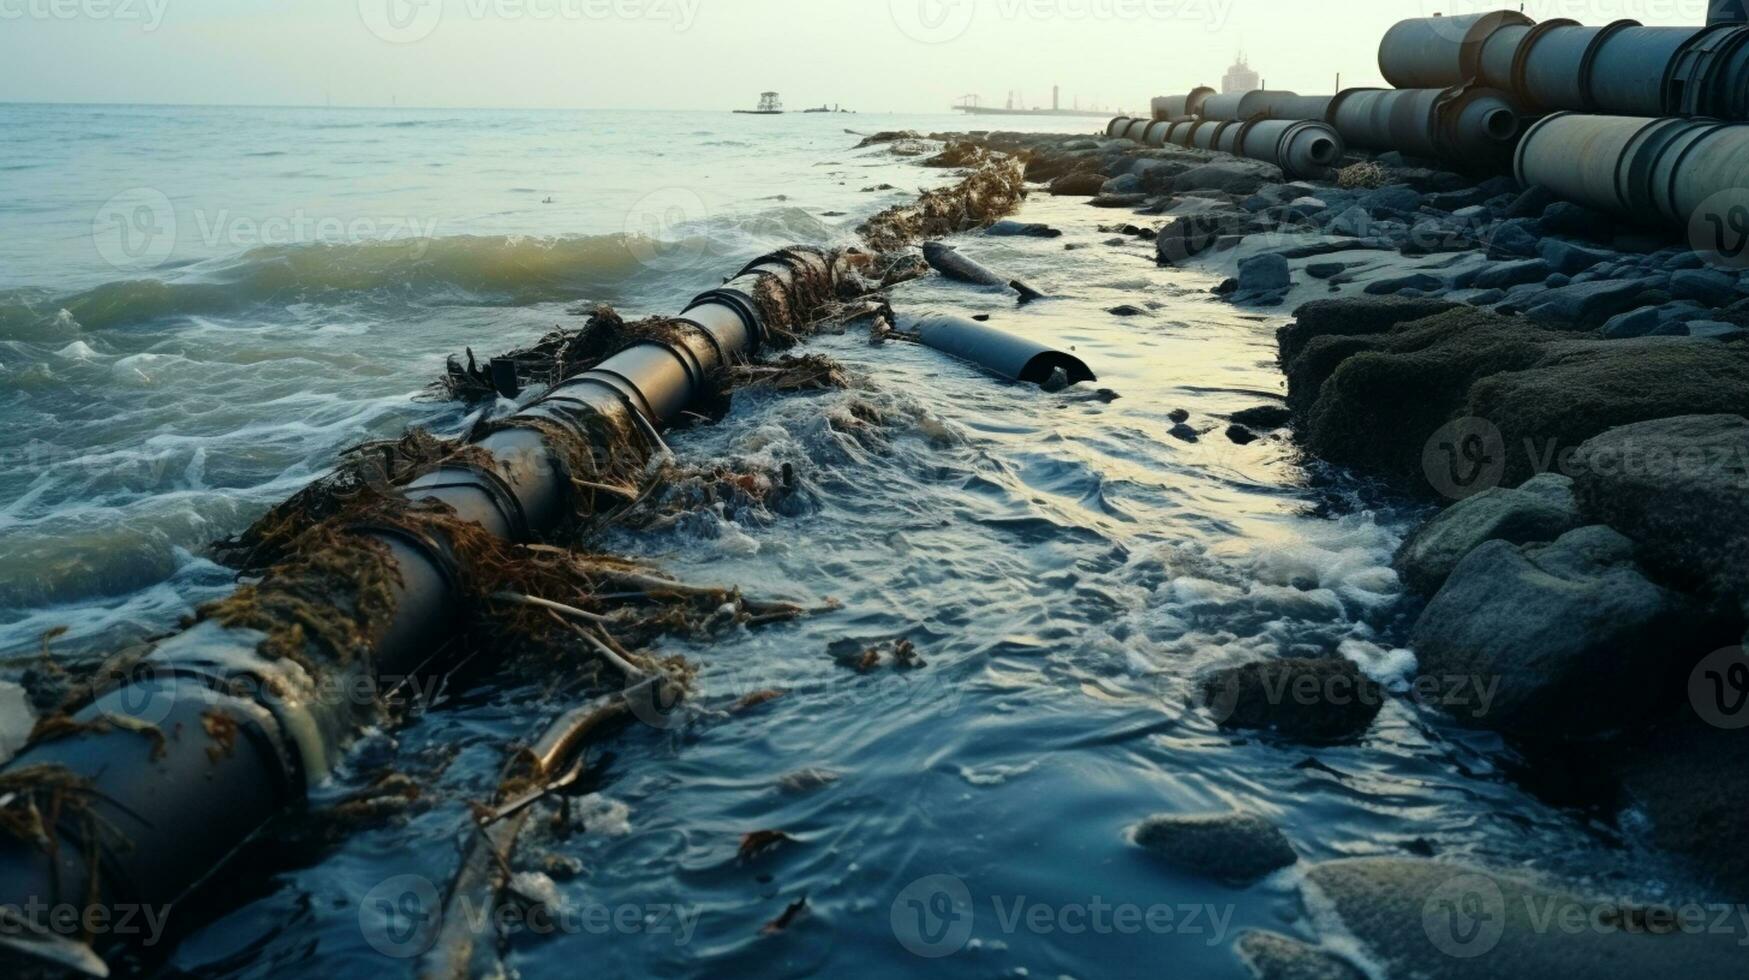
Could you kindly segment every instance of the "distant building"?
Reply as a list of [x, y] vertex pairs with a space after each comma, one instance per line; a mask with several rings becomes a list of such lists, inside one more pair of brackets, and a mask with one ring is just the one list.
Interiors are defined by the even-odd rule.
[[1236, 63], [1230, 67], [1222, 80], [1222, 93], [1244, 93], [1260, 89], [1261, 81], [1259, 73], [1250, 68], [1245, 56], [1241, 53]]

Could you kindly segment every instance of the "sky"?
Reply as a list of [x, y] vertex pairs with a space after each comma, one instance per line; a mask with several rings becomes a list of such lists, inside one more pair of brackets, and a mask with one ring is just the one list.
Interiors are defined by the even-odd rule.
[[[969, 92], [997, 105], [1014, 89], [1031, 105], [1048, 104], [1052, 84], [1061, 86], [1065, 106], [1077, 99], [1111, 109], [1145, 110], [1148, 98], [1218, 81], [1241, 50], [1270, 86], [1319, 95], [1343, 86], [1382, 85], [1376, 66], [1377, 40], [1399, 18], [1517, 6], [1484, 0], [0, 0], [0, 101], [293, 105], [386, 105], [450, 107], [717, 109], [750, 107], [762, 90], [778, 90], [792, 109], [829, 102], [868, 112], [939, 112]], [[1566, 16], [1592, 25], [1630, 17], [1652, 26], [1704, 23], [1706, 0], [1531, 0], [1524, 9], [1539, 20]]]

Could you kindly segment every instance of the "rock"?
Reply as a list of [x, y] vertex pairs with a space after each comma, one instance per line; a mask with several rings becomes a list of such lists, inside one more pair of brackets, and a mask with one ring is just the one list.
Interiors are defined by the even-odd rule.
[[1550, 238], [1542, 241], [1539, 246], [1539, 254], [1555, 271], [1571, 275], [1586, 271], [1614, 257], [1614, 253], [1604, 249], [1591, 247], [1571, 242]]
[[[1567, 472], [1562, 464], [1583, 442], [1616, 426], [1685, 414], [1741, 413], [1749, 402], [1749, 350], [1742, 345], [1684, 338], [1593, 339], [1542, 329], [1524, 321], [1460, 305], [1420, 320], [1396, 320], [1402, 314], [1373, 300], [1330, 300], [1301, 307], [1298, 320], [1278, 332], [1291, 409], [1307, 448], [1324, 459], [1460, 496], [1491, 486], [1516, 484], [1545, 469]], [[1437, 483], [1441, 433], [1453, 419], [1482, 419], [1489, 473], [1485, 487], [1465, 473], [1461, 495]]]
[[1742, 325], [1712, 320], [1693, 320], [1686, 324], [1686, 334], [1691, 337], [1724, 340], [1743, 336], [1747, 332]]
[[1234, 885], [1249, 885], [1274, 871], [1297, 863], [1297, 855], [1281, 831], [1263, 817], [1235, 811], [1203, 814], [1160, 814], [1148, 817], [1133, 829], [1132, 840], [1178, 870]]
[[1669, 291], [1675, 298], [1692, 300], [1710, 308], [1727, 306], [1739, 299], [1735, 277], [1713, 269], [1690, 269], [1675, 271], [1670, 278]]
[[1543, 281], [1550, 271], [1548, 263], [1538, 257], [1495, 264], [1480, 270], [1470, 283], [1477, 288], [1504, 288], [1520, 284]]
[[1543, 281], [1543, 285], [1549, 289], [1557, 289], [1569, 285], [1574, 281], [1574, 277], [1559, 273], [1555, 273], [1546, 277]]
[[1661, 928], [1648, 928], [1654, 913], [1642, 907], [1627, 907], [1618, 899], [1570, 894], [1483, 869], [1413, 858], [1362, 858], [1321, 863], [1307, 871], [1307, 880], [1318, 896], [1317, 905], [1333, 917], [1332, 930], [1352, 936], [1379, 966], [1379, 975], [1427, 980], [1549, 980], [1556, 977], [1585, 977], [1591, 980], [1632, 980], [1655, 976], [1722, 978], [1739, 974], [1742, 954], [1734, 930], [1679, 929], [1672, 915]]
[[1615, 315], [1605, 322], [1600, 332], [1604, 336], [1611, 339], [1620, 339], [1638, 337], [1651, 334], [1661, 326], [1662, 322], [1658, 307], [1643, 307], [1636, 310]]
[[1286, 259], [1277, 254], [1265, 253], [1243, 260], [1239, 266], [1239, 287], [1242, 292], [1251, 293], [1273, 292], [1288, 289], [1292, 284], [1290, 267]]
[[1024, 223], [1004, 218], [985, 229], [984, 234], [989, 236], [1008, 237], [1017, 236], [1022, 237], [1057, 238], [1063, 235], [1062, 231], [1041, 223]]
[[1320, 262], [1308, 264], [1305, 269], [1306, 273], [1313, 279], [1326, 280], [1340, 274], [1349, 267], [1344, 263], [1338, 262]]
[[1296, 319], [1278, 330], [1277, 339], [1281, 362], [1285, 366], [1296, 360], [1308, 344], [1316, 337], [1351, 337], [1384, 333], [1397, 325], [1423, 319], [1460, 308], [1460, 304], [1442, 300], [1385, 299], [1321, 300], [1308, 303], [1296, 310]]
[[1172, 189], [1173, 179], [1191, 169], [1191, 165], [1178, 161], [1151, 159], [1137, 160], [1132, 171], [1139, 181], [1142, 190], [1149, 193], [1160, 193]]
[[1411, 535], [1399, 550], [1393, 563], [1406, 584], [1422, 594], [1434, 594], [1443, 586], [1454, 568], [1467, 556], [1487, 541], [1499, 540], [1514, 544], [1549, 542], [1580, 526], [1582, 522], [1572, 489], [1572, 479], [1558, 474], [1541, 474], [1517, 489], [1493, 488], [1453, 504]]
[[1102, 175], [1095, 173], [1073, 173], [1059, 177], [1051, 182], [1049, 189], [1050, 194], [1057, 196], [1094, 196], [1100, 193], [1107, 180]]
[[1383, 690], [1363, 674], [1353, 662], [1342, 658], [1320, 659], [1279, 659], [1256, 662], [1215, 672], [1201, 684], [1204, 704], [1222, 727], [1269, 730], [1297, 740], [1320, 741], [1339, 740], [1355, 736], [1366, 730], [1382, 706]]
[[1647, 820], [1652, 845], [1688, 857], [1697, 877], [1732, 895], [1749, 894], [1749, 828], [1741, 818], [1749, 808], [1749, 731], [1719, 729], [1684, 711], [1680, 721], [1664, 725], [1643, 740], [1621, 748], [1614, 768], [1627, 804], [1637, 809]]
[[1248, 445], [1256, 441], [1261, 437], [1243, 425], [1233, 424], [1226, 429], [1226, 435], [1230, 441], [1238, 445]]
[[1739, 606], [1749, 594], [1749, 455], [1749, 420], [1737, 414], [1673, 416], [1612, 428], [1583, 443], [1574, 459], [1575, 494], [1585, 519], [1609, 524], [1637, 543], [1640, 560], [1666, 580]]
[[1185, 442], [1194, 443], [1199, 442], [1200, 434], [1193, 427], [1181, 422], [1173, 426], [1167, 433], [1171, 436]]
[[1539, 185], [1533, 185], [1518, 196], [1505, 210], [1504, 217], [1510, 219], [1536, 217], [1542, 215], [1551, 204], [1555, 203], [1558, 199], [1552, 191]]
[[1180, 408], [1172, 410], [1168, 415], [1168, 418], [1175, 423], [1183, 423], [1188, 421], [1191, 416], [1189, 411]]
[[1332, 234], [1353, 237], [1365, 237], [1373, 233], [1376, 223], [1372, 215], [1364, 208], [1357, 205], [1347, 208], [1338, 214], [1325, 225], [1327, 231]]
[[1419, 210], [1422, 200], [1422, 195], [1406, 185], [1394, 184], [1366, 193], [1360, 200], [1360, 206], [1372, 212], [1412, 216]]
[[1544, 293], [1538, 304], [1527, 309], [1528, 316], [1550, 323], [1597, 327], [1616, 314], [1635, 307], [1639, 296], [1654, 280], [1636, 279], [1623, 281], [1595, 281], [1578, 283]]
[[1143, 204], [1147, 201], [1149, 195], [1143, 193], [1119, 194], [1102, 193], [1094, 197], [1089, 203], [1095, 207], [1114, 209], [1121, 208], [1133, 208]]
[[1272, 430], [1283, 428], [1291, 421], [1291, 413], [1285, 406], [1273, 405], [1264, 405], [1236, 412], [1229, 417], [1232, 422], [1255, 429]]
[[1214, 247], [1224, 236], [1243, 233], [1251, 228], [1250, 215], [1224, 211], [1212, 211], [1172, 218], [1160, 231], [1156, 241], [1157, 261], [1162, 265], [1177, 265]]
[[1264, 185], [1258, 164], [1223, 161], [1201, 165], [1185, 171], [1172, 179], [1172, 189], [1180, 193], [1196, 190], [1216, 190], [1240, 196], [1246, 196], [1254, 193]]
[[1499, 289], [1480, 290], [1465, 301], [1474, 306], [1487, 306], [1498, 303], [1507, 298], [1506, 291]]
[[1103, 196], [1110, 196], [1136, 194], [1142, 193], [1143, 189], [1139, 177], [1133, 174], [1124, 174], [1107, 180], [1102, 186], [1099, 193]]
[[1423, 294], [1435, 292], [1444, 286], [1444, 279], [1427, 273], [1415, 273], [1407, 275], [1376, 280], [1365, 287], [1365, 293], [1376, 296], [1391, 295], [1411, 290], [1416, 290]]
[[1531, 256], [1537, 254], [1539, 247], [1539, 237], [1530, 230], [1531, 222], [1527, 219], [1520, 218], [1502, 221], [1483, 237], [1491, 256]]
[[1519, 546], [1500, 540], [1486, 542], [1459, 562], [1414, 627], [1412, 643], [1425, 676], [1483, 678], [1499, 682], [1490, 704], [1484, 692], [1474, 703], [1452, 709], [1457, 720], [1515, 734], [1569, 737], [1619, 728], [1659, 707], [1657, 693], [1665, 689], [1689, 644], [1702, 642], [1691, 601], [1648, 580], [1633, 560], [1634, 543], [1611, 528], [1593, 525], [1570, 532], [1550, 544]]
[[1366, 980], [1366, 974], [1331, 952], [1273, 932], [1250, 930], [1241, 934], [1235, 944], [1235, 950], [1257, 980]]
[[1617, 221], [1601, 213], [1567, 201], [1555, 201], [1545, 209], [1539, 222], [1539, 227], [1544, 235], [1560, 235], [1590, 239], [1594, 241], [1609, 241], [1614, 237]]

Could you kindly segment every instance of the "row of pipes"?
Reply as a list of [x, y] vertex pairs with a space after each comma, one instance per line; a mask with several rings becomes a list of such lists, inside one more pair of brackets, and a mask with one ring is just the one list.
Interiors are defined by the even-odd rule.
[[[469, 572], [448, 532], [371, 524], [345, 529], [372, 542], [388, 557], [388, 611], [329, 677], [315, 677], [292, 658], [261, 653], [266, 633], [207, 620], [159, 642], [144, 659], [73, 715], [66, 736], [34, 741], [0, 768], [0, 808], [12, 805], [45, 772], [73, 778], [96, 823], [73, 821], [69, 813], [43, 813], [39, 841], [0, 833], [0, 912], [73, 902], [114, 922], [124, 909], [166, 909], [180, 901], [281, 811], [307, 800], [310, 788], [327, 777], [363, 726], [377, 722], [373, 699], [354, 696], [415, 676], [441, 676], [453, 666], [447, 646], [467, 597], [462, 584]], [[616, 452], [599, 433], [612, 430], [641, 432], [650, 453], [662, 448], [659, 433], [697, 403], [720, 370], [754, 354], [766, 340], [773, 309], [806, 322], [847, 283], [864, 288], [874, 255], [793, 247], [753, 261], [723, 285], [695, 297], [663, 339], [645, 340], [554, 386], [462, 455], [399, 490], [405, 507], [436, 504], [502, 542], [540, 542], [565, 526], [574, 509], [565, 452], [547, 433], [564, 433], [601, 460]], [[1056, 374], [1069, 384], [1096, 379], [1078, 358], [959, 316], [917, 317], [910, 337], [1012, 379], [1043, 384]], [[0, 917], [0, 976], [17, 957], [101, 976], [106, 968], [90, 947], [31, 920]], [[627, 689], [658, 705], [669, 699], [658, 676]], [[296, 594], [300, 600], [333, 603], [351, 600]]]
[[1540, 22], [1510, 10], [1403, 20], [1386, 33], [1379, 46], [1379, 70], [1395, 89], [1350, 89], [1328, 96], [1272, 90], [1219, 94], [1203, 86], [1185, 95], [1154, 98], [1151, 119], [1114, 118], [1105, 133], [1150, 145], [1219, 150], [1275, 163], [1290, 177], [1316, 176], [1333, 162], [1290, 153], [1261, 135], [1253, 142], [1240, 136], [1263, 121], [1315, 124], [1320, 147], [1334, 146], [1337, 160], [1351, 147], [1439, 160], [1460, 170], [1490, 172], [1512, 169], [1521, 183], [1541, 185], [1568, 199], [1627, 217], [1686, 223], [1712, 213], [1706, 202], [1732, 198], [1749, 184], [1749, 125], [1735, 124], [1749, 117], [1749, 4], [1743, 0], [1715, 0], [1706, 27], [1647, 27], [1631, 20], [1590, 27], [1564, 18]]

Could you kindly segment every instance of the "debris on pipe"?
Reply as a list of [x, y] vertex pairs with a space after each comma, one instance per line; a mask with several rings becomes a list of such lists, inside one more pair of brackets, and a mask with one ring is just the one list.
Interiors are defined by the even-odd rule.
[[923, 247], [926, 263], [947, 278], [976, 285], [1009, 288], [1018, 293], [1020, 302], [1026, 303], [1045, 296], [1022, 281], [1001, 276], [962, 254], [952, 246], [938, 242], [927, 242]]
[[1095, 374], [1077, 357], [963, 317], [945, 314], [930, 314], [916, 318], [910, 336], [926, 346], [977, 365], [1008, 379], [1037, 385], [1054, 392], [1078, 383], [1097, 381]]

